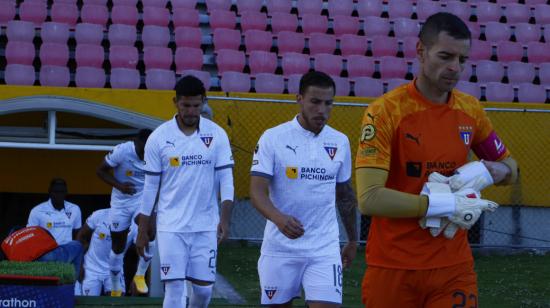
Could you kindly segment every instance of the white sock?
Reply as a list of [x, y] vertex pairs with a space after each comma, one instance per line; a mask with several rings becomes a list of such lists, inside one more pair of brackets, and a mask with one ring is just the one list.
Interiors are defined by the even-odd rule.
[[145, 251], [145, 254], [146, 258], [141, 257], [140, 255], [138, 265], [136, 272], [136, 275], [144, 276], [151, 262], [152, 256], [153, 258], [153, 253], [152, 253], [155, 246], [156, 241], [151, 241], [148, 246], [148, 250]]
[[173, 308], [182, 307], [182, 308], [186, 307], [186, 284], [184, 280], [174, 280], [165, 282], [165, 293], [163, 303], [163, 308]]
[[191, 297], [189, 307], [192, 308], [207, 308], [211, 298], [213, 286], [213, 284], [211, 284], [207, 286], [201, 286], [196, 284], [192, 284], [193, 292], [193, 293]]
[[120, 278], [122, 273], [122, 269], [124, 256], [124, 253], [116, 254], [111, 250], [109, 256], [110, 274], [112, 285], [112, 290], [121, 290]]

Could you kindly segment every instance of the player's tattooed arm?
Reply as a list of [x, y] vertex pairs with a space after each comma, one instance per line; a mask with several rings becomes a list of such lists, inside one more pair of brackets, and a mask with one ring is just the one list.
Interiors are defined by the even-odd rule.
[[338, 183], [336, 187], [336, 203], [342, 222], [344, 225], [349, 241], [357, 241], [357, 229], [356, 222], [357, 200], [354, 192], [349, 181], [344, 183]]

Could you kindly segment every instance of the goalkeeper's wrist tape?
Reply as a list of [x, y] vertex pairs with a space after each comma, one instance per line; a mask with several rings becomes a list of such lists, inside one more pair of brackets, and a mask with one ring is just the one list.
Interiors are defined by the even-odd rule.
[[429, 200], [428, 205], [428, 209], [425, 217], [445, 217], [452, 216], [455, 212], [456, 207], [455, 202], [455, 198], [454, 194], [450, 193], [432, 193], [428, 195]]

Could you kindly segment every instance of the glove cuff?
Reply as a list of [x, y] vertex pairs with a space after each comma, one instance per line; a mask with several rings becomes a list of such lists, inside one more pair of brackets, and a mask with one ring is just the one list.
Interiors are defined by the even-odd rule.
[[467, 183], [479, 177], [483, 178], [484, 187], [481, 187], [480, 190], [484, 188], [493, 184], [493, 179], [489, 171], [483, 163], [479, 161], [475, 161], [464, 165], [456, 170], [456, 173], [459, 174], [461, 179], [463, 183]]
[[454, 194], [450, 193], [432, 193], [428, 195], [429, 200], [427, 214], [426, 212], [426, 217], [446, 217], [451, 216], [454, 214], [456, 206], [455, 203], [455, 198]]

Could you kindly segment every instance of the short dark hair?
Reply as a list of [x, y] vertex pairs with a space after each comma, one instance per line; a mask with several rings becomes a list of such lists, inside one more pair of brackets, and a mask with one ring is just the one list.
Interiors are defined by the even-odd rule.
[[179, 80], [175, 86], [176, 96], [177, 98], [185, 96], [195, 96], [199, 95], [206, 96], [206, 91], [204, 86], [201, 80], [194, 76], [190, 75], [186, 75]]
[[148, 138], [152, 132], [152, 130], [150, 129], [140, 129], [137, 134], [136, 139], [140, 141], [144, 144], [145, 144]]
[[336, 89], [335, 82], [330, 76], [325, 73], [317, 71], [310, 71], [302, 76], [300, 80], [299, 87], [299, 94], [304, 95], [307, 90], [310, 86], [315, 86], [321, 88], [332, 88], [335, 94]]
[[54, 178], [50, 181], [49, 190], [47, 191], [51, 191], [54, 186], [57, 185], [65, 185], [63, 186], [67, 187], [67, 185], [66, 181], [62, 178]]
[[457, 16], [453, 14], [445, 12], [441, 12], [432, 15], [427, 18], [419, 34], [419, 39], [425, 46], [430, 47], [435, 43], [440, 32], [445, 32], [452, 37], [456, 39], [467, 39], [471, 40], [471, 33], [466, 24]]

